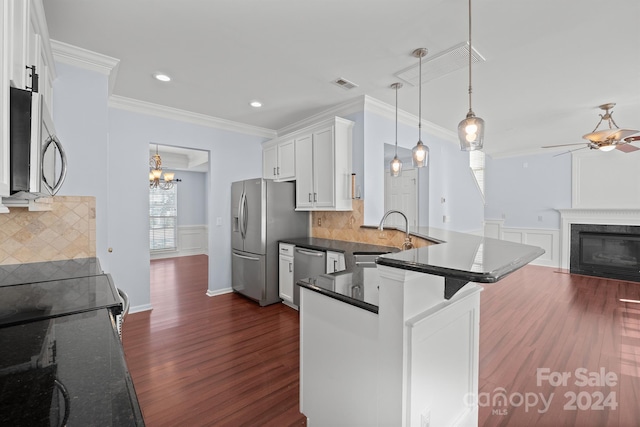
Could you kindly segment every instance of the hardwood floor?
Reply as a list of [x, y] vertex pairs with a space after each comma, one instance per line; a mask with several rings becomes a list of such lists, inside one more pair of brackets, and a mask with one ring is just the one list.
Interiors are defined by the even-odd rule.
[[[546, 267], [527, 266], [497, 283], [486, 286], [481, 298], [480, 377], [479, 384], [480, 426], [639, 426], [640, 420], [640, 284], [565, 274]], [[298, 410], [298, 313], [281, 304], [261, 308], [236, 294], [207, 297], [207, 256], [196, 256], [152, 261], [151, 270], [153, 312], [130, 314], [123, 327], [124, 344], [127, 361], [148, 426], [305, 426], [305, 420]], [[537, 370], [546, 368], [551, 380], [557, 375], [570, 375], [565, 385], [552, 386], [547, 378], [538, 383]], [[583, 375], [595, 376], [602, 368], [609, 384], [579, 385]], [[506, 404], [502, 406], [501, 395], [507, 398]], [[564, 407], [575, 402], [575, 409]]]

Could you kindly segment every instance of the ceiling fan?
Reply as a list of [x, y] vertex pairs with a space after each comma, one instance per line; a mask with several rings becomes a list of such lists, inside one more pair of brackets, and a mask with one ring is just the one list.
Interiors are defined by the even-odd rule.
[[[540, 148], [552, 148], [566, 146], [582, 145], [586, 144], [586, 146], [581, 148], [597, 149], [601, 151], [610, 151], [617, 149], [626, 153], [635, 151], [640, 149], [630, 143], [636, 141], [640, 141], [640, 130], [624, 129], [620, 129], [613, 119], [611, 110], [615, 105], [615, 103], [607, 103], [599, 106], [605, 113], [600, 115], [600, 120], [592, 132], [583, 136], [588, 142], [584, 143], [563, 144], [548, 146], [543, 146]], [[597, 130], [604, 120], [607, 122], [609, 129]], [[577, 151], [575, 150], [570, 150], [566, 152]]]

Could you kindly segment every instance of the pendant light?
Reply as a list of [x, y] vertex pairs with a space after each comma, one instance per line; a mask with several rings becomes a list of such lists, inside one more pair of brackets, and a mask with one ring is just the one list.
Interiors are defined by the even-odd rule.
[[390, 163], [390, 173], [391, 177], [397, 177], [401, 175], [402, 168], [402, 164], [401, 160], [397, 157], [398, 139], [397, 135], [398, 133], [398, 89], [403, 87], [403, 83], [394, 83], [389, 87], [395, 89], [395, 145], [395, 155], [393, 159]]
[[421, 73], [422, 58], [427, 55], [427, 48], [420, 48], [413, 51], [412, 55], [419, 58], [419, 139], [415, 147], [413, 148], [412, 153], [413, 165], [418, 168], [426, 166], [428, 163], [428, 159], [429, 151], [427, 146], [425, 146], [421, 140], [421, 116], [422, 72]]
[[471, 21], [471, 0], [468, 1], [469, 12], [469, 39], [468, 43], [469, 59], [469, 87], [468, 91], [469, 97], [469, 110], [465, 119], [460, 122], [458, 126], [458, 133], [460, 145], [462, 151], [468, 151], [481, 150], [483, 146], [485, 121], [483, 119], [476, 116], [472, 109], [472, 52]]

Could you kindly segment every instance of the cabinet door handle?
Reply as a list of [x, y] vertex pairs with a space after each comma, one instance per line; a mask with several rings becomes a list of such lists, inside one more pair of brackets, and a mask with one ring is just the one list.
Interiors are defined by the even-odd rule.
[[276, 167], [274, 167], [273, 170], [273, 174], [274, 176], [277, 175], [276, 171]]
[[293, 263], [289, 262], [289, 271], [290, 273], [293, 272], [292, 264]]
[[277, 170], [277, 175], [280, 175], [280, 169], [278, 165]]
[[317, 193], [313, 193], [314, 195], [314, 200], [312, 201], [317, 202]]
[[338, 271], [337, 262], [338, 261], [334, 259], [333, 261], [334, 265], [333, 269], [334, 271], [334, 272]]
[[307, 201], [312, 202], [312, 196], [310, 192], [309, 195], [309, 200]]

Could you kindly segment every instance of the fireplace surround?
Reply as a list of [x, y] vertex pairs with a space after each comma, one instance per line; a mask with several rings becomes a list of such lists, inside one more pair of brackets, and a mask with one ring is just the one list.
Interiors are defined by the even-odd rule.
[[640, 226], [600, 224], [571, 224], [570, 251], [570, 273], [640, 282]]

